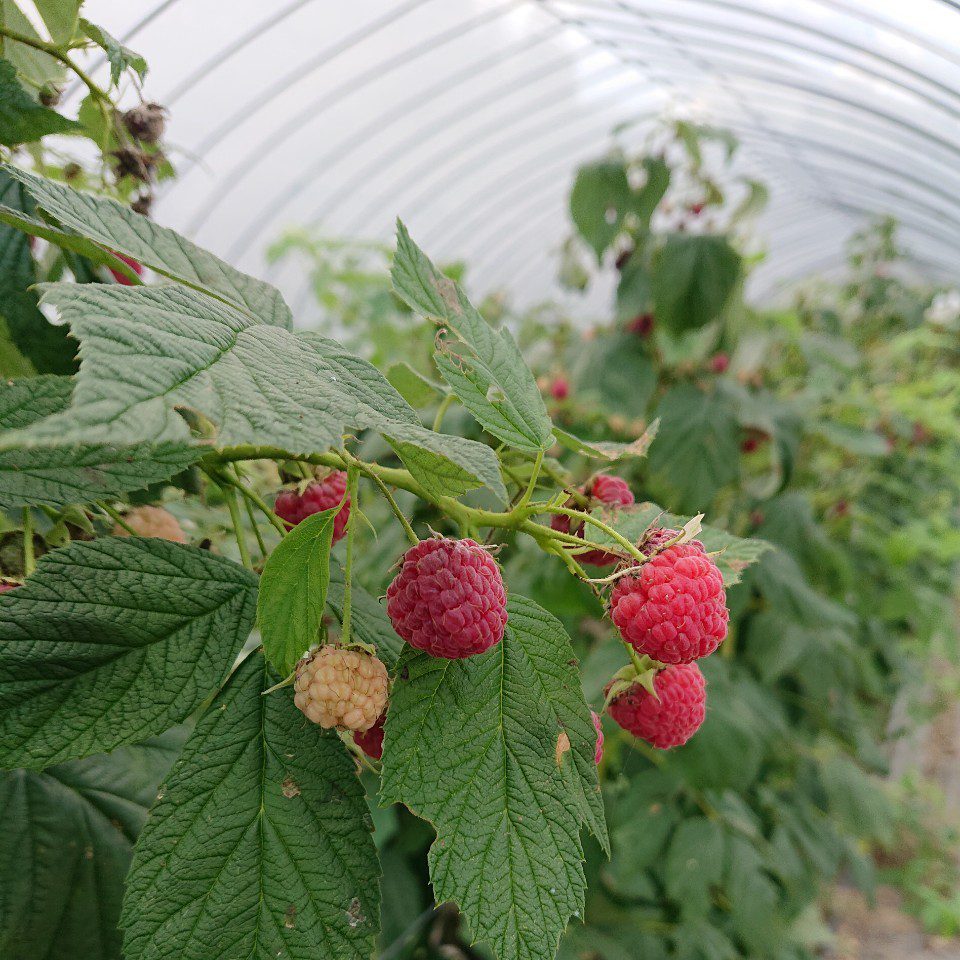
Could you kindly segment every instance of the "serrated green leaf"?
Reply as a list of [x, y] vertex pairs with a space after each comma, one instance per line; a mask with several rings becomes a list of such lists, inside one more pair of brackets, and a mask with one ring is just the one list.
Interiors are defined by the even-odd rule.
[[668, 392], [657, 407], [656, 414], [660, 421], [660, 432], [649, 453], [648, 463], [671, 507], [692, 512], [706, 511], [718, 489], [738, 478], [740, 457], [736, 416], [730, 405], [689, 385], [681, 385]]
[[671, 180], [671, 170], [667, 162], [659, 157], [643, 157], [642, 165], [646, 174], [644, 185], [634, 192], [631, 202], [631, 209], [640, 221], [641, 227], [645, 230], [649, 228], [650, 219], [668, 190]]
[[[0, 55], [11, 62], [21, 76], [31, 86], [39, 90], [45, 83], [59, 83], [64, 79], [66, 71], [64, 65], [50, 55], [27, 44], [0, 36]], [[42, 40], [31, 22], [23, 13], [13, 0], [0, 0], [0, 23], [20, 35], [36, 40]]]
[[632, 441], [624, 442], [596, 441], [586, 441], [558, 428], [553, 429], [556, 439], [565, 448], [592, 458], [613, 462], [626, 458], [642, 458], [646, 456], [650, 446], [657, 434], [660, 421], [654, 421], [639, 437]]
[[571, 915], [582, 915], [584, 888], [579, 823], [591, 824], [604, 836], [593, 755], [596, 735], [580, 687], [569, 640], [558, 621], [528, 599], [512, 597], [505, 639], [491, 652], [464, 660], [440, 660], [406, 648], [401, 657], [387, 720], [381, 801], [401, 802], [433, 824], [438, 834], [429, 858], [436, 901], [456, 901], [476, 938], [492, 944], [501, 960], [552, 960], [560, 935]]
[[[388, 435], [393, 448], [416, 481], [434, 498], [445, 496], [457, 497], [468, 491], [484, 485], [482, 478], [486, 477], [485, 483], [505, 502], [506, 496], [499, 470], [493, 475], [487, 455], [477, 456], [475, 465], [470, 469], [464, 469], [451, 458], [445, 457], [411, 443], [401, 442]], [[459, 447], [461, 438], [450, 437], [451, 441]], [[448, 435], [436, 434], [441, 437]], [[468, 455], [475, 451], [469, 450]]]
[[[133, 491], [170, 478], [198, 459], [204, 450], [190, 443], [168, 442], [159, 444], [69, 443], [52, 434], [44, 442], [6, 447], [0, 441], [0, 508], [6, 509], [27, 504], [57, 506], [72, 503], [88, 503], [99, 498]], [[41, 376], [0, 383], [0, 430], [23, 429], [67, 408], [74, 388], [69, 377]]]
[[739, 283], [742, 270], [742, 259], [724, 236], [671, 234], [654, 253], [652, 261], [651, 286], [657, 319], [669, 330], [679, 333], [700, 328], [719, 316]]
[[51, 40], [54, 44], [61, 45], [65, 44], [72, 40], [77, 29], [79, 10], [83, 0], [34, 0], [38, 12], [47, 28]]
[[111, 66], [111, 86], [117, 86], [124, 70], [129, 68], [136, 72], [142, 82], [145, 77], [148, 67], [145, 59], [122, 44], [101, 27], [85, 19], [79, 19], [79, 25], [83, 34], [103, 49]]
[[509, 331], [504, 328], [495, 331], [472, 306], [458, 285], [440, 273], [412, 240], [403, 224], [398, 222], [397, 249], [392, 268], [392, 279], [397, 294], [416, 312], [440, 325], [454, 335], [455, 340], [445, 341], [434, 357], [443, 377], [464, 405], [488, 432], [519, 449], [537, 452], [547, 449], [552, 442], [552, 425], [536, 383]]
[[121, 936], [118, 926], [125, 877], [132, 858], [133, 844], [156, 794], [157, 786], [178, 754], [184, 739], [184, 730], [177, 728], [145, 743], [121, 748], [108, 755], [99, 755], [50, 767], [40, 774], [20, 769], [0, 773], [0, 807], [4, 812], [6, 828], [0, 835], [0, 875], [3, 879], [3, 893], [0, 897], [0, 954], [8, 960], [32, 960], [40, 956], [54, 960], [121, 960]]
[[[67, 328], [52, 325], [38, 309], [36, 293], [29, 289], [36, 281], [36, 271], [27, 236], [18, 229], [5, 224], [0, 226], [0, 315], [5, 321], [12, 343], [29, 362], [37, 373], [72, 374], [76, 368], [75, 358], [76, 344], [68, 338]], [[8, 208], [11, 213], [27, 216], [33, 212], [33, 202], [21, 184], [11, 177], [5, 168], [0, 167], [0, 207]]]
[[719, 823], [703, 817], [694, 817], [681, 822], [670, 842], [663, 865], [664, 879], [667, 894], [680, 908], [684, 916], [693, 918], [705, 915], [710, 908], [712, 887], [719, 885], [723, 871], [725, 844], [725, 836]]
[[18, 81], [16, 67], [6, 59], [0, 58], [0, 144], [10, 146], [37, 141], [49, 134], [67, 134], [79, 132], [80, 128], [77, 123], [41, 105], [31, 98]]
[[334, 520], [340, 510], [339, 506], [311, 515], [293, 527], [269, 556], [261, 576], [257, 605], [257, 622], [260, 629], [265, 656], [283, 677], [290, 674], [305, 651], [315, 644], [324, 615], [330, 575], [330, 552], [332, 545]]
[[260, 322], [288, 329], [292, 328], [292, 316], [280, 293], [272, 286], [238, 271], [218, 258], [170, 230], [110, 199], [79, 191], [8, 165], [7, 170], [24, 185], [40, 208], [65, 228], [107, 248], [130, 257], [160, 274], [216, 297], [256, 317]]
[[386, 377], [388, 381], [413, 408], [418, 409], [438, 400], [444, 395], [444, 388], [423, 376], [406, 362], [400, 361], [392, 365], [387, 372]]
[[221, 681], [250, 631], [255, 611], [256, 578], [238, 565], [205, 551], [161, 540], [130, 537], [77, 542], [41, 557], [36, 570], [24, 585], [0, 597], [0, 766], [38, 768], [110, 749], [157, 734], [189, 716]]
[[199, 721], [148, 820], [137, 846], [121, 920], [126, 960], [203, 960], [232, 957], [273, 960], [280, 956], [342, 960], [370, 960], [376, 941], [379, 912], [379, 868], [371, 835], [372, 825], [355, 767], [335, 733], [310, 724], [294, 706], [289, 688], [262, 695], [278, 679], [266, 670], [263, 657], [255, 652], [243, 663]]
[[632, 198], [625, 165], [620, 161], [602, 161], [581, 167], [578, 171], [570, 196], [570, 211], [572, 219], [579, 233], [601, 260], [604, 252], [620, 231], [624, 216], [630, 208]]

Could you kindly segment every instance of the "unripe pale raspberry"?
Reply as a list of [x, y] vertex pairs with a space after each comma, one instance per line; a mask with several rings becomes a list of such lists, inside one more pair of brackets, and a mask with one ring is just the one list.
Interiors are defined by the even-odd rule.
[[600, 716], [595, 711], [591, 710], [591, 716], [597, 735], [595, 749], [595, 764], [600, 765], [603, 756], [604, 738]]
[[609, 703], [608, 712], [615, 722], [634, 736], [642, 739], [659, 749], [667, 749], [685, 744], [702, 724], [705, 716], [706, 682], [698, 666], [693, 663], [668, 666], [656, 673], [653, 684], [656, 697], [638, 683], [633, 684]]
[[[591, 505], [628, 506], [635, 502], [633, 494], [626, 482], [620, 478], [612, 475], [601, 474], [595, 477], [589, 488], [582, 489], [583, 494], [590, 497]], [[584, 534], [584, 523], [562, 515], [554, 515], [551, 519], [551, 528], [563, 533], [571, 533], [582, 538]], [[616, 562], [620, 558], [604, 551], [593, 550], [577, 555], [577, 562], [593, 566], [606, 566]], [[571, 523], [575, 524], [571, 531]]]
[[[623, 576], [616, 581], [610, 600], [610, 616], [624, 639], [640, 653], [664, 663], [686, 663], [713, 653], [726, 636], [729, 616], [721, 572], [698, 540], [668, 546], [639, 568], [636, 575]], [[646, 539], [643, 549], [648, 552], [655, 536]]]
[[[187, 538], [177, 519], [165, 509], [155, 506], [145, 505], [132, 508], [124, 514], [124, 521], [138, 536], [160, 538], [179, 543], [187, 543]], [[112, 531], [113, 536], [127, 537], [131, 535], [122, 525], [116, 524]]]
[[354, 733], [354, 741], [370, 758], [378, 760], [382, 758], [384, 735], [384, 727], [386, 714], [382, 713], [370, 730]]
[[489, 552], [471, 539], [436, 538], [419, 542], [404, 554], [401, 569], [387, 591], [387, 612], [398, 635], [412, 646], [437, 657], [460, 659], [482, 653], [502, 640], [507, 619], [506, 596], [499, 567]]
[[294, 700], [296, 706], [313, 722], [324, 728], [338, 727], [344, 729], [363, 732], [373, 727], [383, 712], [387, 702], [389, 682], [386, 667], [377, 657], [362, 651], [325, 646], [312, 655], [301, 660], [297, 667]]
[[[274, 509], [276, 514], [291, 528], [313, 514], [336, 507], [343, 499], [347, 484], [347, 474], [343, 471], [333, 471], [322, 479], [310, 482], [301, 493], [296, 490], [283, 490], [276, 498]], [[343, 506], [334, 519], [333, 540], [334, 544], [343, 537], [350, 514], [350, 501], [348, 496]]]

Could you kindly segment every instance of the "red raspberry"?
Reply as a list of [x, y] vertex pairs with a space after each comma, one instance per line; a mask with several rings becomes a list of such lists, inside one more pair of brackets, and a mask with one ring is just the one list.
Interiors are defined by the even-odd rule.
[[710, 368], [714, 373], [721, 374], [725, 372], [729, 367], [730, 360], [729, 355], [723, 352], [719, 352], [712, 357], [710, 361]]
[[382, 758], [384, 735], [384, 727], [386, 715], [384, 711], [369, 730], [354, 733], [354, 742], [370, 757], [377, 760]]
[[15, 583], [5, 582], [0, 581], [0, 593], [15, 589], [19, 585]]
[[[274, 506], [275, 513], [291, 528], [313, 514], [333, 508], [343, 500], [347, 484], [347, 474], [343, 471], [334, 471], [322, 479], [309, 483], [302, 493], [295, 490], [282, 490], [276, 498]], [[348, 497], [345, 503], [334, 519], [333, 542], [339, 541], [344, 535], [350, 513], [350, 501]]]
[[626, 328], [627, 332], [633, 333], [642, 338], [647, 338], [653, 331], [655, 319], [653, 314], [649, 313], [645, 313], [636, 316], [627, 324]]
[[[144, 267], [139, 262], [132, 258], [117, 252], [113, 252], [113, 255], [130, 267], [137, 276], [142, 276]], [[125, 274], [118, 270], [111, 268], [107, 268], [116, 282], [122, 285], [133, 285], [133, 282]]]
[[568, 380], [561, 376], [553, 379], [549, 388], [550, 394], [553, 399], [560, 400], [564, 400], [569, 396], [570, 388]]
[[595, 711], [591, 710], [591, 717], [597, 734], [595, 750], [595, 764], [600, 765], [603, 756], [604, 740], [600, 716]]
[[387, 590], [387, 612], [398, 635], [412, 646], [437, 657], [459, 659], [482, 653], [502, 640], [507, 619], [505, 591], [499, 567], [489, 552], [471, 539], [434, 538], [420, 542], [404, 554], [401, 570]]
[[[594, 479], [589, 491], [585, 487], [582, 492], [597, 504], [616, 506], [628, 506], [635, 502], [633, 494], [626, 482], [618, 477], [601, 474]], [[595, 566], [606, 566], [618, 561], [618, 557], [604, 551], [592, 550], [577, 556], [578, 563]], [[584, 535], [584, 524], [579, 521], [573, 521], [576, 525], [571, 532], [571, 518], [561, 515], [556, 515], [551, 518], [551, 528], [563, 533], [573, 533], [582, 539]]]
[[624, 576], [617, 580], [611, 595], [610, 606], [611, 617], [624, 639], [640, 653], [664, 663], [685, 663], [712, 654], [726, 636], [729, 615], [721, 573], [700, 542], [692, 541], [669, 546], [640, 567], [637, 574]]
[[617, 724], [635, 736], [644, 740], [659, 749], [668, 749], [686, 743], [702, 724], [705, 716], [705, 680], [698, 666], [692, 663], [669, 666], [657, 672], [654, 679], [655, 696], [637, 682], [612, 700], [607, 711]]

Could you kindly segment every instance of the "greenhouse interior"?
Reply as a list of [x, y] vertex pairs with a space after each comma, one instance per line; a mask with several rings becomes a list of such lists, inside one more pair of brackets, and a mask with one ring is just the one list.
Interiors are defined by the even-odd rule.
[[951, 0], [371, 0], [358, 8], [316, 0], [0, 0], [0, 960], [960, 960], [960, 1]]

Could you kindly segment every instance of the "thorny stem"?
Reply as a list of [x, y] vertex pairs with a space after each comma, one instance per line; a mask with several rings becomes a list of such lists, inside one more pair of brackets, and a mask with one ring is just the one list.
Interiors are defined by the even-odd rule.
[[33, 539], [33, 532], [32, 515], [29, 507], [24, 507], [22, 512], [23, 534], [24, 564], [24, 575], [28, 577], [32, 574], [35, 568], [35, 561]]
[[352, 570], [354, 546], [354, 530], [357, 518], [360, 514], [359, 497], [359, 482], [360, 472], [356, 464], [350, 463], [348, 467], [348, 474], [347, 493], [350, 500], [351, 510], [346, 529], [346, 553], [344, 571], [344, 589], [343, 600], [341, 642], [343, 646], [349, 645], [350, 638], [352, 613]]
[[563, 507], [552, 507], [550, 512], [570, 517], [591, 524], [601, 530], [613, 539], [636, 559], [643, 564], [648, 559], [638, 548], [607, 524], [588, 513]]
[[103, 511], [106, 515], [112, 519], [132, 536], [138, 536], [137, 531], [130, 526], [120, 513], [103, 501], [95, 501], [99, 509]]
[[418, 537], [411, 525], [401, 510], [395, 499], [386, 485], [378, 476], [373, 476], [373, 479], [383, 494], [394, 514], [403, 528], [405, 533], [412, 545], [416, 545], [420, 542]]

